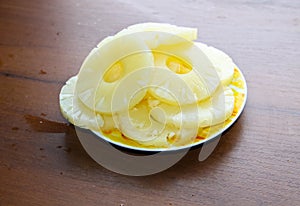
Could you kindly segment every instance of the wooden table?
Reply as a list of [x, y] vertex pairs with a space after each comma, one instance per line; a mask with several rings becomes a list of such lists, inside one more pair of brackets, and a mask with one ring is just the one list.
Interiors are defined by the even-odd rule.
[[[20, 0], [0, 1], [0, 202], [0, 206], [15, 205], [185, 205], [300, 205], [300, 199], [300, 59], [300, 4], [297, 0], [279, 1], [194, 1], [190, 0], [178, 1], [97, 0], [91, 1], [78, 0], [72, 1]], [[66, 121], [61, 115], [58, 100], [59, 91], [66, 80], [77, 73], [83, 60], [90, 50], [103, 38], [114, 33], [131, 24], [150, 21], [162, 22], [199, 28], [199, 40], [221, 49], [230, 54], [244, 73], [247, 80], [249, 95], [247, 105], [241, 117], [236, 123], [222, 138], [213, 154], [205, 162], [199, 162], [197, 158], [200, 148], [193, 149], [178, 163], [166, 171], [146, 177], [134, 177], [121, 175], [110, 171], [99, 165], [91, 159], [80, 144], [73, 127], [65, 125]], [[39, 130], [35, 123], [41, 121], [41, 118], [57, 122]]]

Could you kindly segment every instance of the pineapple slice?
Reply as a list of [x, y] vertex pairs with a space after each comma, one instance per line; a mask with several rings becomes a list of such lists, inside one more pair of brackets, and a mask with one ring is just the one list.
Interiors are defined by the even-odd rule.
[[[85, 60], [78, 75], [78, 79], [76, 89], [79, 97], [84, 104], [91, 109], [101, 113], [108, 114], [127, 110], [127, 109], [132, 107], [142, 100], [147, 91], [141, 92], [137, 95], [133, 95], [138, 89], [148, 84], [150, 80], [149, 70], [140, 70], [143, 68], [153, 67], [153, 56], [151, 52], [144, 52], [148, 50], [148, 46], [142, 41], [131, 35], [118, 38], [113, 38], [113, 41], [109, 40], [105, 40], [105, 43], [92, 50]], [[130, 76], [131, 81], [127, 83], [126, 88], [121, 88], [124, 92], [116, 92], [116, 90], [120, 89], [119, 86], [127, 76]], [[112, 100], [119, 103], [112, 106]], [[137, 70], [139, 75], [134, 75]]]
[[[170, 56], [170, 54], [165, 54], [160, 51], [154, 51], [154, 55], [155, 65], [161, 69], [166, 68], [178, 74], [178, 77], [168, 74], [169, 81], [164, 78], [166, 75], [162, 75], [162, 71], [156, 71], [157, 75], [153, 78], [156, 80], [156, 88], [149, 91], [153, 94], [152, 95], [170, 104], [176, 104], [176, 100], [184, 104], [185, 99], [187, 104], [194, 103], [193, 99], [200, 101], [210, 96], [217, 84], [217, 75], [222, 85], [226, 86], [229, 85], [233, 77], [234, 69], [236, 66], [228, 55], [221, 51], [215, 48], [199, 42], [194, 42], [195, 46], [199, 48], [209, 60], [212, 65], [212, 71], [207, 70], [205, 75], [196, 72], [191, 68], [190, 64], [183, 59], [179, 57]], [[210, 77], [210, 79], [206, 81], [208, 83], [207, 86], [203, 83], [203, 79], [207, 78]], [[172, 97], [171, 93], [178, 98], [177, 100]], [[179, 95], [175, 92], [173, 91], [177, 91], [181, 94]], [[174, 80], [179, 77], [180, 81]], [[174, 54], [174, 49], [170, 49]], [[193, 48], [197, 53], [197, 49]], [[191, 57], [190, 53], [188, 57]], [[187, 91], [187, 90], [189, 90], [189, 95]], [[184, 53], [184, 48], [182, 50]], [[209, 65], [211, 69], [211, 65], [207, 64]]]
[[149, 22], [147, 23], [143, 23], [132, 25], [128, 27], [128, 30], [133, 31], [147, 31], [162, 32], [169, 33], [173, 35], [178, 36], [190, 41], [197, 39], [197, 30], [196, 28], [182, 27], [177, 26], [165, 23], [157, 23]]
[[150, 118], [150, 109], [144, 100], [138, 104], [134, 107], [128, 111], [120, 113], [118, 113], [114, 116], [115, 120], [119, 126], [119, 130], [126, 136], [134, 140], [143, 142], [146, 141], [152, 140], [156, 138], [161, 134], [164, 129], [164, 124], [159, 123], [154, 121]]
[[164, 111], [164, 116], [159, 113], [154, 112], [160, 110], [154, 110], [151, 115], [156, 121], [161, 122], [166, 122], [167, 125], [171, 125], [179, 128], [183, 126], [186, 128], [204, 127], [216, 125], [223, 122], [230, 117], [233, 111], [234, 105], [234, 95], [232, 89], [229, 87], [224, 88], [220, 86], [210, 99], [203, 101], [197, 103], [199, 104], [183, 105], [184, 106], [176, 105], [171, 105], [164, 103], [159, 104], [154, 107]]
[[177, 105], [177, 103], [181, 104], [192, 104], [210, 97], [216, 89], [220, 83], [220, 79], [211, 62], [201, 50], [191, 42], [185, 42], [184, 44], [168, 46], [163, 45], [153, 51], [154, 55], [155, 66], [157, 67], [153, 75], [152, 88], [150, 89], [150, 93], [157, 98], [169, 104]]
[[225, 86], [229, 85], [232, 80], [234, 72], [234, 68], [236, 68], [236, 66], [233, 62], [232, 60], [227, 54], [220, 50], [215, 48], [199, 42], [195, 42], [195, 45], [200, 48], [203, 53], [209, 58], [218, 74], [222, 84]]
[[76, 84], [78, 77], [74, 76], [70, 78], [62, 88], [60, 94], [59, 93], [60, 108], [63, 115], [68, 121], [77, 126], [84, 128], [98, 131], [104, 124], [104, 121], [101, 115], [95, 112], [84, 105], [81, 101], [76, 94], [75, 89]]
[[116, 123], [119, 127], [118, 129], [127, 137], [138, 142], [143, 145], [148, 146], [168, 147], [184, 145], [185, 143], [192, 142], [195, 137], [197, 136], [198, 128], [190, 129], [192, 128], [185, 129], [184, 127], [180, 128], [175, 127], [170, 125], [166, 125], [162, 118], [160, 122], [156, 121], [151, 117], [153, 112], [157, 114], [164, 111], [153, 111], [157, 109], [151, 106], [150, 102], [159, 100], [152, 100], [152, 96], [146, 98], [134, 107], [128, 111], [122, 113], [118, 113], [113, 116]]
[[112, 116], [97, 113], [84, 105], [78, 97], [75, 92], [75, 87], [77, 82], [78, 76], [74, 76], [70, 78], [62, 88], [59, 97], [60, 108], [63, 115], [68, 121], [74, 125], [87, 129], [98, 131], [101, 129], [103, 131], [109, 131], [117, 128], [113, 120]]
[[154, 49], [162, 45], [173, 45], [186, 42], [189, 42], [197, 39], [197, 28], [181, 27], [164, 23], [141, 23], [139, 24], [132, 25], [125, 29], [124, 29], [118, 33], [117, 34], [116, 36], [135, 34], [141, 38], [142, 40], [146, 42], [150, 49]]

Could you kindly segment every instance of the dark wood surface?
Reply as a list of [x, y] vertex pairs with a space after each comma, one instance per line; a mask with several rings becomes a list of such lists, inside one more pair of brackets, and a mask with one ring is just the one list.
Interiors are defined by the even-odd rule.
[[[103, 0], [95, 1], [77, 0], [73, 1], [21, 0], [0, 0], [0, 205], [122, 205], [126, 206], [135, 205], [299, 205], [300, 197], [300, 51], [300, 5], [298, 0], [242, 1], [233, 0], [219, 1], [173, 1]], [[130, 177], [111, 172], [94, 162], [83, 149], [72, 126], [65, 125], [66, 120], [61, 116], [58, 101], [58, 95], [61, 87], [68, 78], [77, 73], [83, 60], [90, 50], [102, 39], [131, 24], [150, 21], [162, 22], [199, 28], [199, 40], [221, 49], [230, 54], [245, 75], [249, 93], [247, 105], [241, 117], [236, 123], [222, 138], [213, 154], [205, 162], [198, 162], [197, 157], [200, 148], [191, 151], [177, 164], [164, 172], [145, 177]], [[35, 124], [41, 118], [50, 120], [51, 127], [38, 129]]]

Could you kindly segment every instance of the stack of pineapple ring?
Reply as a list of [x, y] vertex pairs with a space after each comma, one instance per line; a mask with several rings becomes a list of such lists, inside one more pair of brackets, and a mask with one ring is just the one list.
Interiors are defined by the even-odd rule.
[[78, 75], [70, 78], [62, 88], [59, 97], [61, 110], [64, 117], [74, 125], [95, 131], [121, 142], [128, 141], [135, 142], [139, 145], [163, 148], [191, 144], [199, 134], [202, 128], [222, 125], [233, 113], [235, 101], [234, 94], [230, 86], [236, 66], [228, 55], [217, 49], [198, 42], [193, 42], [197, 37], [197, 29], [158, 23], [144, 23], [131, 26], [112, 36], [107, 37], [94, 48], [86, 58], [82, 65]]

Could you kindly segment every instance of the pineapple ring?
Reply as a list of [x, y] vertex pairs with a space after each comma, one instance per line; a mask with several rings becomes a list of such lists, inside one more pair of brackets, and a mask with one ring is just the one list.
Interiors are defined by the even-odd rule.
[[[233, 111], [234, 105], [234, 95], [232, 90], [229, 86], [223, 89], [223, 86], [220, 86], [216, 91], [211, 98], [204, 101], [199, 102], [198, 104], [186, 105], [180, 107], [167, 104], [163, 103], [155, 106], [165, 112], [165, 116], [163, 117], [158, 113], [152, 112], [152, 116], [156, 121], [161, 122], [166, 122], [166, 124], [174, 126], [179, 128], [183, 123], [186, 129], [188, 128], [213, 126], [223, 122], [228, 119], [231, 115]], [[195, 114], [195, 109], [197, 111]]]
[[[150, 89], [150, 93], [156, 98], [169, 104], [176, 105], [178, 100], [179, 105], [196, 103], [209, 97], [214, 93], [220, 83], [219, 77], [210, 59], [192, 42], [186, 42], [181, 44], [172, 46], [161, 46], [154, 50], [153, 49], [155, 65], [158, 69], [154, 73], [153, 81], [158, 87]], [[175, 79], [170, 77], [170, 75], [161, 75], [162, 70], [169, 70], [176, 74]], [[169, 94], [164, 90], [174, 91], [172, 95], [176, 96], [177, 101]], [[174, 81], [179, 78], [182, 81]]]
[[96, 48], [94, 48], [86, 58], [81, 67], [78, 77], [76, 88], [79, 97], [86, 106], [95, 111], [108, 114], [128, 109], [129, 100], [132, 104], [129, 107], [133, 106], [143, 99], [146, 93], [147, 92], [141, 93], [131, 100], [129, 99], [135, 90], [148, 84], [150, 75], [147, 73], [137, 77], [134, 82], [131, 83], [131, 90], [125, 90], [123, 93], [116, 97], [122, 104], [115, 105], [114, 108], [110, 105], [116, 89], [124, 77], [141, 68], [153, 66], [153, 56], [148, 47], [143, 41], [136, 37], [135, 34], [118, 37], [109, 37], [103, 41], [101, 45]]
[[152, 120], [150, 117], [150, 109], [143, 99], [141, 102], [131, 109], [125, 112], [121, 113], [117, 113], [117, 114], [113, 116], [115, 121], [118, 124], [119, 128], [118, 128], [124, 135], [133, 140], [143, 142], [155, 139], [155, 138], [159, 137], [164, 129], [164, 124], [162, 124]]
[[[198, 128], [190, 129], [192, 128], [185, 129], [184, 127], [178, 128], [166, 124], [161, 118], [162, 122], [155, 121], [152, 117], [151, 113], [165, 112], [163, 111], [155, 111], [159, 108], [152, 108], [149, 105], [149, 101], [152, 101], [150, 96], [142, 101], [133, 108], [128, 111], [123, 113], [119, 113], [113, 116], [119, 127], [119, 131], [127, 137], [133, 140], [138, 142], [143, 145], [148, 146], [152, 146], [167, 147], [183, 145], [186, 143], [191, 142], [197, 137]], [[157, 99], [153, 101], [158, 101]]]
[[211, 46], [206, 46], [208, 45], [199, 42], [195, 42], [195, 45], [201, 49], [204, 53], [209, 58], [218, 74], [221, 81], [222, 85], [226, 86], [229, 85], [233, 78], [234, 70], [235, 67], [236, 69], [236, 65], [233, 62], [233, 61], [227, 54], [220, 50]]
[[84, 105], [78, 97], [75, 91], [75, 87], [77, 82], [78, 76], [74, 76], [67, 80], [65, 85], [62, 88], [60, 92], [59, 97], [60, 108], [63, 115], [68, 121], [74, 125], [78, 126], [82, 128], [89, 129], [95, 131], [99, 131], [100, 129], [105, 132], [110, 131], [117, 128], [115, 124], [111, 115], [100, 114], [93, 111]]
[[151, 50], [152, 49], [159, 47], [157, 46], [164, 45], [173, 45], [181, 43], [185, 41], [192, 41], [197, 39], [197, 28], [181, 27], [164, 23], [141, 23], [139, 24], [132, 25], [127, 28], [121, 31], [116, 35], [126, 35], [134, 33], [140, 33], [140, 37], [144, 40]]
[[59, 95], [60, 107], [61, 111], [63, 115], [68, 121], [77, 126], [84, 128], [98, 131], [100, 127], [104, 126], [104, 121], [101, 115], [96, 113], [84, 105], [78, 97], [75, 92], [75, 87], [78, 77], [74, 76], [67, 80], [66, 83], [62, 88]]

